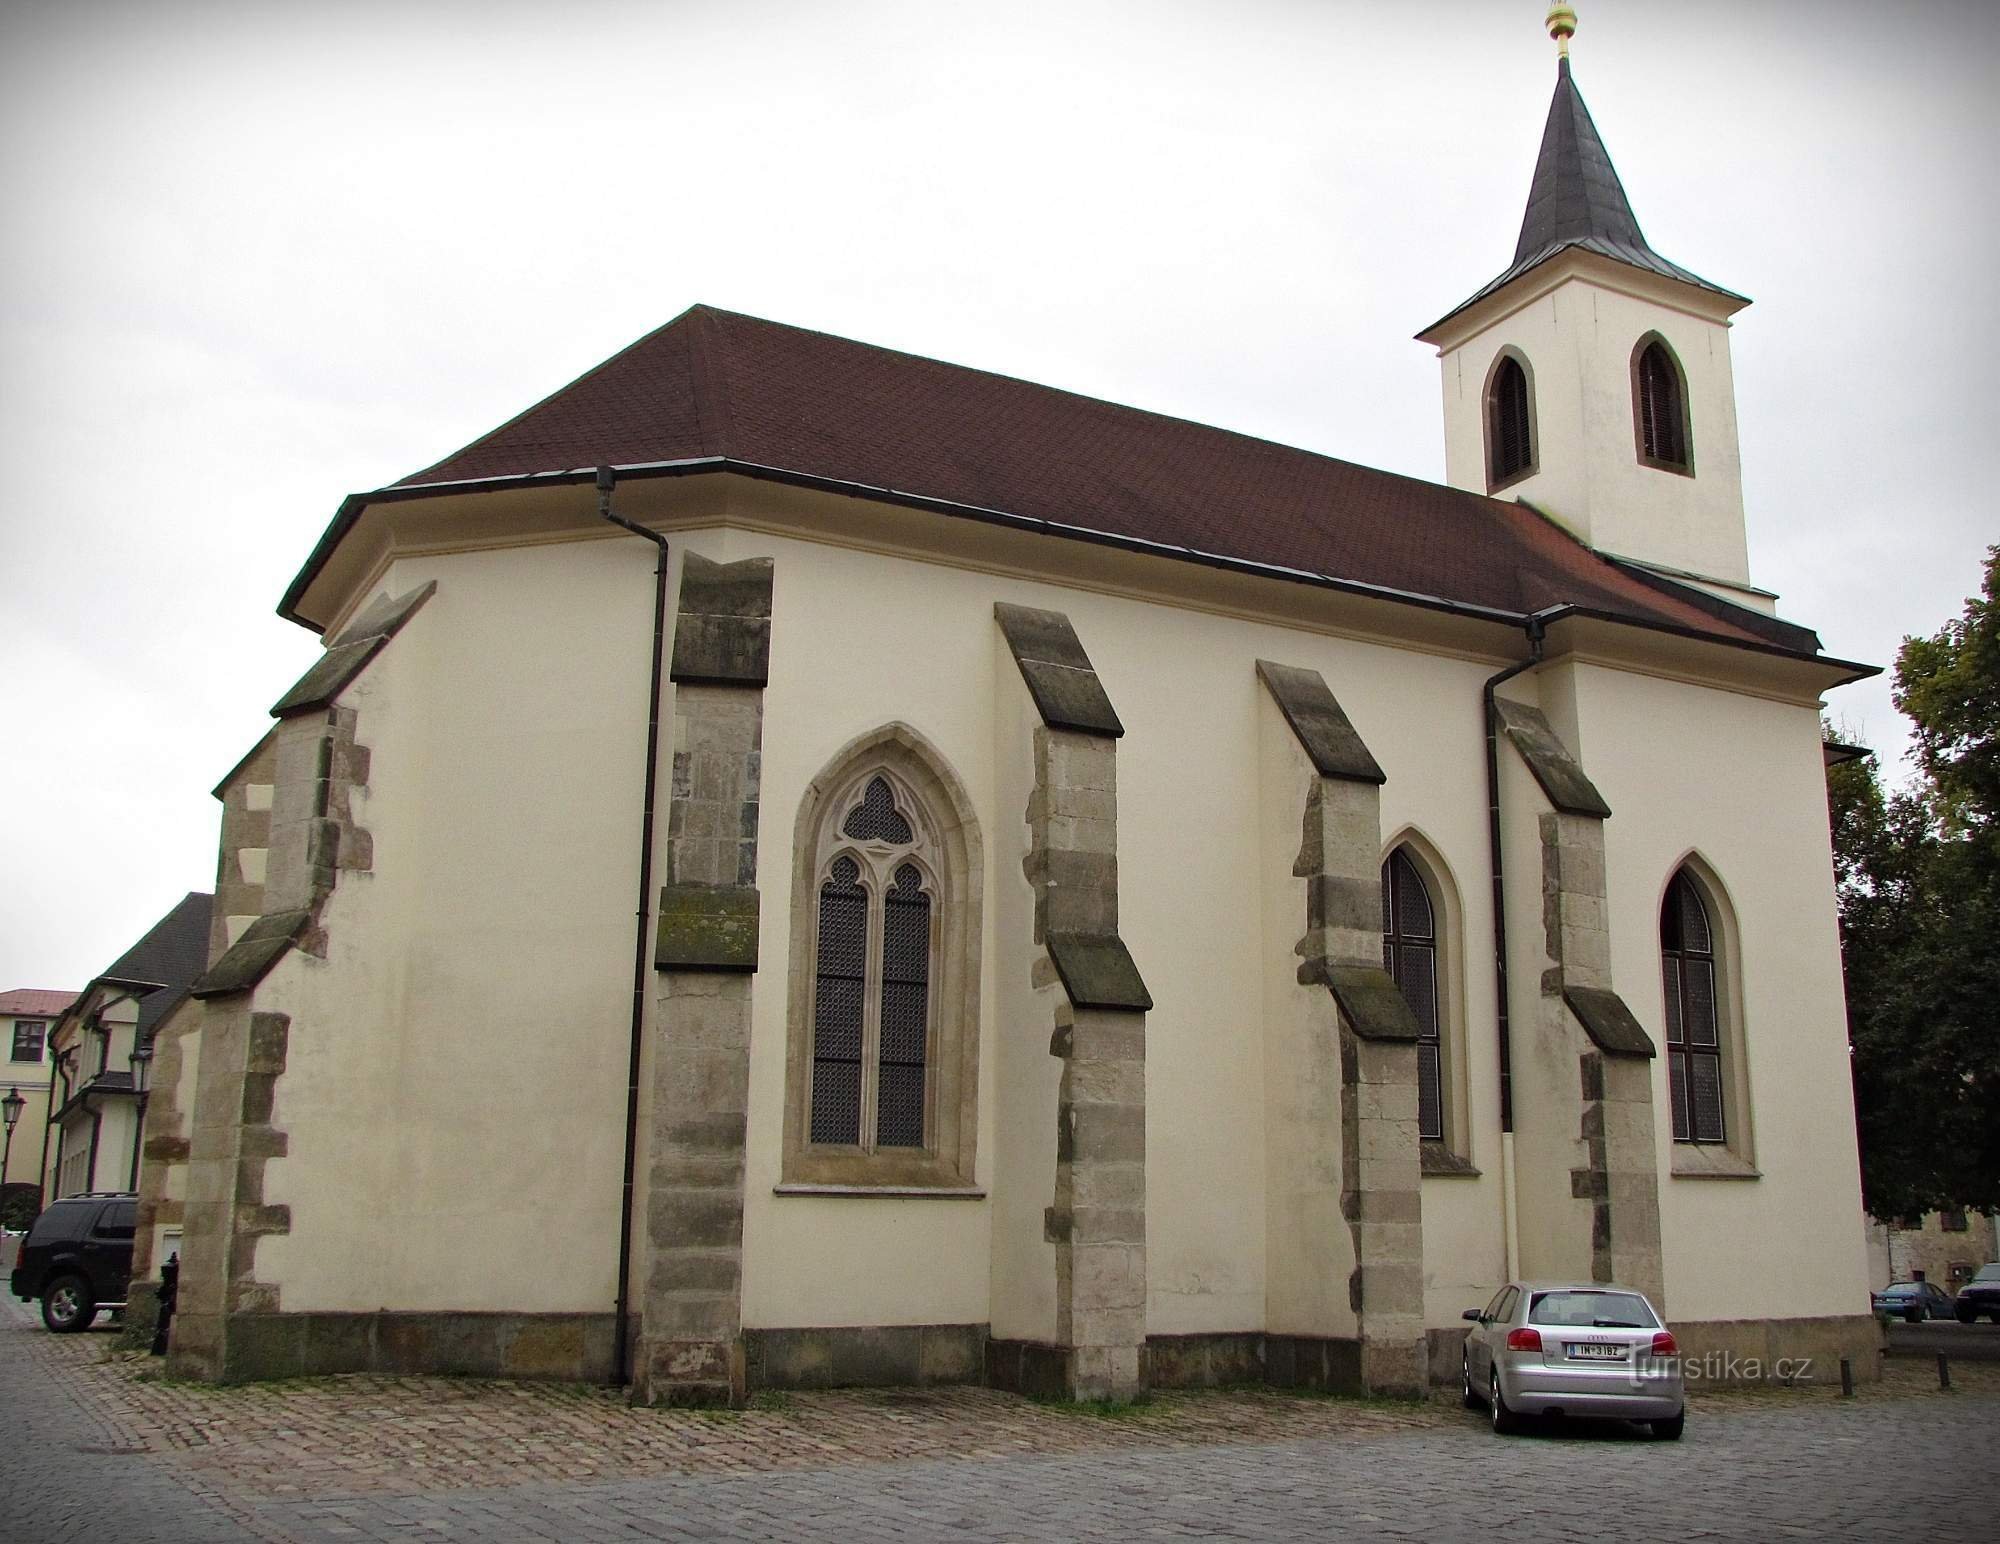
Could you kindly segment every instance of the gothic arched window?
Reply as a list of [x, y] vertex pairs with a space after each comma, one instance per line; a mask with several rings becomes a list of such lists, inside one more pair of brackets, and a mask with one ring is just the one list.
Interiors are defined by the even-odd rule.
[[1650, 334], [1636, 350], [1633, 367], [1633, 386], [1638, 457], [1643, 464], [1664, 470], [1691, 472], [1690, 438], [1684, 377], [1679, 364], [1662, 338]]
[[1489, 378], [1486, 396], [1486, 426], [1489, 492], [1536, 471], [1531, 380], [1520, 356], [1510, 351], [1499, 355]]
[[1437, 912], [1427, 885], [1408, 853], [1399, 846], [1383, 865], [1382, 884], [1384, 966], [1403, 992], [1421, 1031], [1418, 1043], [1418, 1109], [1420, 1138], [1440, 1142], [1446, 1136], [1443, 1057], [1439, 984]]
[[819, 889], [814, 991], [810, 1141], [816, 1145], [920, 1149], [926, 1145], [930, 1040], [936, 1016], [932, 995], [936, 913], [931, 844], [920, 825], [897, 807], [896, 792], [886, 775], [871, 776], [838, 826]]
[[961, 789], [912, 730], [895, 725], [852, 746], [807, 792], [796, 833], [790, 1038], [784, 1180], [802, 1186], [947, 1188], [971, 1185], [977, 1066], [978, 839]]
[[1708, 909], [1694, 880], [1684, 868], [1670, 881], [1661, 914], [1661, 946], [1665, 991], [1666, 1033], [1673, 1139], [1678, 1142], [1723, 1144], [1726, 1140], [1724, 1071], [1716, 935]]

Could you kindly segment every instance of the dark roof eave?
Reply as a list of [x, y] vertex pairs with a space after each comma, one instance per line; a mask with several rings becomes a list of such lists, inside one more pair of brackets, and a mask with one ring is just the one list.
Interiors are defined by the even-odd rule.
[[1569, 251], [1587, 252], [1636, 271], [1683, 284], [1735, 304], [1738, 310], [1753, 303], [1750, 298], [1704, 279], [1663, 259], [1658, 260], [1659, 266], [1635, 261], [1630, 257], [1583, 238], [1578, 238], [1560, 243], [1510, 267], [1414, 336], [1417, 341], [1428, 341], [1432, 334], [1474, 306], [1498, 293]]
[[[620, 479], [632, 480], [726, 473], [867, 499], [1220, 568], [1515, 627], [1525, 627], [1531, 614], [1485, 606], [1109, 533], [997, 509], [720, 456], [613, 466]], [[371, 504], [401, 502], [456, 494], [570, 486], [594, 481], [597, 469], [590, 467], [425, 484], [404, 484], [348, 496], [280, 604], [279, 615], [319, 633], [324, 630], [296, 613], [297, 604], [335, 548]], [[1565, 603], [1533, 614], [1550, 620], [1555, 614], [1579, 616], [1849, 671], [1835, 686], [1881, 674], [1881, 668], [1750, 639], [1734, 639], [1681, 624], [1637, 618], [1606, 610]]]
[[1576, 616], [1727, 647], [1744, 652], [1831, 668], [1841, 674], [1827, 689], [1882, 675], [1884, 667], [1843, 659], [1820, 652], [1791, 649], [1778, 644], [1751, 639], [1728, 638], [1683, 624], [1633, 617], [1599, 608], [1577, 605], [1564, 605], [1558, 608], [1564, 616]]

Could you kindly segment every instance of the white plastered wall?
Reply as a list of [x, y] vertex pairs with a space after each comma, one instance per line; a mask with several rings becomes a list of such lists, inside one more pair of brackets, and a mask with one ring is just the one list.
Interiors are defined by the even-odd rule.
[[[1263, 1328], [1267, 1294], [1266, 1049], [1267, 974], [1304, 928], [1271, 887], [1300, 885], [1270, 871], [1267, 849], [1303, 810], [1267, 808], [1258, 657], [1320, 670], [1384, 769], [1382, 833], [1419, 830], [1458, 892], [1471, 1159], [1480, 1175], [1424, 1180], [1426, 1322], [1443, 1328], [1491, 1292], [1504, 1270], [1480, 686], [1500, 662], [1434, 654], [1131, 597], [719, 526], [674, 534], [675, 553], [775, 559], [772, 679], [765, 696], [760, 857], [762, 964], [754, 994], [742, 1292], [746, 1327], [991, 1322], [996, 1334], [1044, 1338], [1052, 1324], [1053, 1265], [1040, 1220], [1053, 1195], [1055, 1086], [1048, 995], [1028, 988], [1030, 894], [1022, 871], [1033, 715], [991, 615], [997, 599], [1068, 613], [1128, 731], [1118, 752], [1122, 932], [1157, 1004], [1148, 1018], [1149, 1331], [1164, 1334]], [[258, 1278], [280, 1285], [286, 1309], [438, 1308], [608, 1312], [613, 1301], [651, 571], [644, 543], [620, 540], [402, 560], [383, 585], [399, 593], [434, 576], [440, 590], [345, 695], [373, 764], [352, 810], [375, 844], [372, 873], [344, 872], [324, 914], [331, 958], [287, 957], [258, 989], [257, 1007], [295, 1020], [273, 1119], [290, 1148], [266, 1168], [265, 1199], [292, 1207], [293, 1231], [260, 1244]], [[940, 749], [977, 812], [986, 858], [976, 1201], [779, 1196], [792, 834], [805, 784], [853, 737], [900, 719]], [[1666, 846], [1698, 846], [1730, 877], [1729, 844], [1771, 839], [1712, 810], [1683, 838], [1654, 692], [1692, 721], [1706, 763], [1758, 769], [1727, 784], [1806, 789], [1819, 764], [1810, 712], [1599, 671], [1582, 685], [1582, 761], [1611, 801], [1615, 965], [1629, 1001], [1657, 1032], [1655, 927]], [[1779, 1132], [1798, 1156], [1759, 1183], [1672, 1182], [1662, 1200], [1677, 1318], [1804, 1312], [1790, 1265], [1783, 1284], [1690, 1254], [1745, 1208], [1810, 1230], [1835, 1200], [1812, 1172], [1852, 1162], [1819, 1086]], [[1517, 1066], [1541, 913], [1535, 791], [1517, 757], [1503, 750], [1515, 934]], [[1787, 872], [1825, 915], [1746, 957], [1746, 983], [1802, 941], [1830, 959], [1831, 883], [1801, 857]], [[1751, 990], [1753, 1081], [1782, 1046], [1756, 1038], [1778, 995], [1838, 1009], [1838, 973], [1819, 968], [1810, 984]], [[1714, 701], [1749, 704], [1741, 741]], [[1757, 1111], [1760, 1159], [1772, 1143], [1770, 1095]], [[1771, 894], [1732, 894], [1744, 915]]]
[[[1488, 492], [1484, 401], [1488, 376], [1500, 351], [1511, 347], [1527, 361], [1532, 380], [1537, 471], [1499, 490], [1497, 497], [1523, 500], [1550, 514], [1593, 548], [1743, 584], [1749, 582], [1738, 430], [1727, 324], [1583, 278], [1570, 278], [1505, 314], [1441, 355], [1448, 483], [1478, 492]], [[1641, 337], [1658, 332], [1685, 372], [1693, 476], [1645, 466], [1637, 456], [1632, 391], [1632, 354]]]
[[[1384, 833], [1415, 825], [1449, 864], [1465, 901], [1469, 1084], [1477, 1176], [1425, 1181], [1429, 1318], [1444, 1325], [1490, 1288], [1502, 1265], [1488, 911], [1479, 884], [1486, 852], [1478, 688], [1492, 664], [1420, 654], [1208, 612], [759, 535], [694, 533], [682, 539], [713, 558], [769, 554], [776, 563], [771, 685], [766, 694], [761, 865], [763, 964], [756, 995], [745, 1235], [744, 1323], [755, 1326], [991, 1321], [996, 1336], [1045, 1338], [1053, 1323], [1053, 1263], [1041, 1217], [1053, 1197], [1056, 1060], [1048, 1054], [1050, 1002], [1028, 986], [1030, 893], [1021, 873], [1034, 715], [991, 615], [996, 599], [1067, 613], [1127, 730], [1118, 750], [1121, 931], [1157, 1005], [1148, 1016], [1148, 1330], [1160, 1334], [1257, 1329], [1265, 1324], [1264, 1023], [1268, 973], [1304, 931], [1303, 886], [1290, 875], [1303, 809], [1264, 810], [1258, 657], [1320, 669], [1386, 768]], [[987, 1202], [775, 1196], [783, 1096], [789, 840], [805, 784], [849, 740], [894, 718], [910, 722], [947, 757], [978, 811], [988, 857], [979, 1169]], [[1278, 875], [1265, 860], [1275, 823], [1290, 827]]]
[[991, 1333], [996, 1338], [1052, 1342], [1057, 1326], [1056, 1248], [1045, 1232], [1044, 1215], [1053, 1200], [1058, 1147], [1054, 1119], [997, 1118], [997, 1112], [1056, 1111], [1063, 1065], [1049, 1050], [1061, 988], [1053, 983], [1036, 989], [1031, 976], [1034, 894], [1022, 870], [1030, 845], [1026, 811], [1035, 786], [1033, 736], [1040, 718], [998, 625], [990, 627], [988, 671], [994, 684], [991, 738], [995, 799], [992, 822], [983, 833], [988, 854], [990, 936], [998, 947], [987, 955], [982, 975], [995, 1016], [984, 1020], [981, 1098], [981, 1173], [992, 1194], [990, 1291]]
[[255, 1009], [292, 1015], [287, 1067], [277, 1082], [272, 1124], [288, 1136], [288, 1154], [266, 1165], [265, 1201], [291, 1207], [292, 1231], [259, 1243], [257, 1278], [280, 1286], [285, 1310], [454, 1309], [610, 1313], [614, 1299], [628, 1042], [653, 564], [645, 543], [623, 537], [552, 550], [527, 548], [398, 561], [379, 587], [400, 594], [435, 577], [440, 589], [340, 699], [358, 712], [358, 741], [372, 752], [369, 784], [352, 795], [353, 820], [373, 837], [373, 872], [342, 871], [322, 914], [329, 958], [289, 953], [257, 988]]
[[1657, 917], [1667, 882], [1691, 852], [1719, 879], [1735, 921], [1740, 980], [1725, 984], [1725, 1010], [1737, 1015], [1750, 1107], [1730, 1112], [1760, 1179], [1676, 1176], [1664, 1056], [1653, 1065], [1666, 1283], [1672, 1316], [1687, 1321], [1855, 1314], [1869, 1283], [1861, 1232], [1846, 1222], [1862, 1212], [1818, 712], [1801, 706], [1581, 664], [1573, 671], [1578, 746], [1584, 765], [1615, 813], [1605, 827], [1614, 982], [1655, 1043], [1665, 1045]]

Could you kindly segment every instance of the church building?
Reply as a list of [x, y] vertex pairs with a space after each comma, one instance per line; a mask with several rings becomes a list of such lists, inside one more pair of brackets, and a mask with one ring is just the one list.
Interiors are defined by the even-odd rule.
[[700, 305], [482, 438], [400, 483], [346, 499], [279, 607], [327, 647], [224, 783], [215, 947], [190, 1013], [154, 1049], [137, 1275], [177, 1236], [181, 1265], [170, 1371], [221, 1381], [373, 1369], [626, 1380], [646, 1403], [739, 1402], [756, 1387], [972, 1381], [1078, 1399], [1240, 1381], [1409, 1393], [1458, 1380], [1462, 1313], [1518, 1277], [1618, 1281], [1655, 1295], [1688, 1358], [1874, 1363], [1819, 722], [1822, 694], [1873, 671], [1827, 655], [1748, 573], [1729, 329], [1747, 300], [1660, 257], [1642, 233], [1563, 56], [1512, 265], [1418, 335], [1441, 360], [1448, 485]]

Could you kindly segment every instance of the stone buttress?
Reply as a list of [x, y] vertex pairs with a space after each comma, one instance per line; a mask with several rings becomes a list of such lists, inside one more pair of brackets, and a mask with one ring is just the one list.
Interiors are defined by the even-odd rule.
[[[1652, 1099], [1652, 1041], [1612, 986], [1604, 822], [1611, 810], [1539, 708], [1496, 697], [1496, 726], [1525, 762], [1546, 803], [1538, 814], [1544, 967], [1541, 972], [1530, 1056], [1516, 1056], [1516, 1089], [1530, 1066], [1546, 1069], [1547, 1086], [1528, 1091], [1535, 1105], [1536, 1140], [1569, 1155], [1565, 1193], [1546, 1197], [1544, 1214], [1573, 1218], [1549, 1237], [1523, 1237], [1522, 1274], [1583, 1277], [1638, 1288], [1665, 1313], [1658, 1168]], [[1523, 1163], [1522, 1186], [1559, 1173]]]
[[1146, 1387], [1146, 1120], [1145, 1015], [1153, 1003], [1118, 932], [1116, 750], [1123, 728], [1067, 616], [1001, 603], [994, 614], [1042, 721], [1034, 730], [1034, 787], [1027, 812], [1031, 843], [1023, 867], [1034, 893], [1035, 986], [1059, 986], [1049, 1051], [1063, 1061], [1056, 1119], [1056, 1180], [1044, 1234], [1055, 1247], [1056, 1309], [1053, 1346], [993, 1342], [988, 1369], [1002, 1385], [1052, 1387], [1075, 1399], [1130, 1398]]
[[[320, 912], [343, 872], [372, 867], [372, 843], [351, 816], [350, 794], [368, 782], [369, 752], [357, 739], [357, 714], [337, 699], [436, 591], [433, 582], [398, 597], [377, 597], [330, 643], [321, 658], [271, 710], [278, 724], [225, 783], [224, 865], [257, 882], [220, 887], [218, 900], [259, 907], [257, 915], [219, 913], [212, 963], [190, 990], [203, 1003], [193, 1109], [164, 1112], [186, 1131], [165, 1132], [148, 1160], [187, 1163], [178, 1310], [171, 1337], [168, 1366], [173, 1375], [221, 1381], [349, 1369], [356, 1357], [330, 1330], [314, 1345], [307, 1316], [283, 1314], [276, 1286], [257, 1279], [258, 1241], [290, 1230], [289, 1209], [264, 1202], [264, 1165], [287, 1151], [287, 1134], [272, 1124], [275, 1091], [295, 1028], [286, 1015], [256, 1009], [256, 986], [293, 949], [324, 960], [328, 949]], [[162, 1181], [155, 1175], [141, 1182], [158, 1194]]]
[[[1320, 1112], [1338, 1124], [1338, 1162], [1321, 1150], [1276, 1154], [1281, 1184], [1308, 1216], [1330, 1218], [1336, 1211], [1347, 1232], [1347, 1249], [1333, 1249], [1329, 1239], [1286, 1239], [1300, 1257], [1292, 1274], [1320, 1278], [1351, 1260], [1345, 1295], [1354, 1326], [1351, 1344], [1322, 1301], [1303, 1300], [1266, 1332], [1266, 1377], [1276, 1383], [1315, 1387], [1356, 1386], [1374, 1392], [1419, 1396], [1426, 1382], [1417, 1061], [1418, 1024], [1383, 961], [1379, 790], [1385, 776], [1318, 672], [1259, 660], [1257, 670], [1310, 765], [1300, 849], [1292, 873], [1305, 881], [1306, 928], [1297, 945], [1299, 984], [1317, 989], [1303, 1040], [1280, 1048], [1319, 1066], [1275, 1067], [1274, 1077], [1338, 1090], [1336, 1111]], [[1337, 1084], [1323, 1063], [1338, 1058]]]
[[746, 1393], [746, 1355], [741, 1319], [742, 1252], [752, 979], [758, 966], [759, 918], [756, 876], [764, 689], [768, 679], [773, 564], [768, 558], [721, 564], [685, 555], [672, 661], [674, 691], [673, 762], [665, 884], [661, 892], [656, 954], [658, 990], [651, 1064], [648, 1197], [641, 1254], [640, 1337], [632, 1374], [632, 1399], [640, 1404], [741, 1405]]

